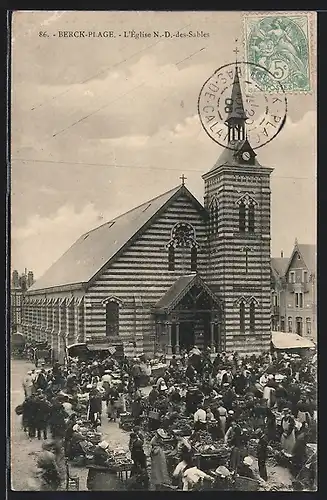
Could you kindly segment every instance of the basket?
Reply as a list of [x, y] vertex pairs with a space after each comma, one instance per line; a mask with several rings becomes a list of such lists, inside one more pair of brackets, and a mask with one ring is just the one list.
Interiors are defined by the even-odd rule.
[[240, 476], [239, 476], [235, 478], [234, 489], [240, 491], [258, 491], [260, 486], [258, 481], [246, 477]]
[[160, 413], [158, 411], [154, 410], [150, 410], [148, 414], [148, 418], [155, 420], [160, 420]]

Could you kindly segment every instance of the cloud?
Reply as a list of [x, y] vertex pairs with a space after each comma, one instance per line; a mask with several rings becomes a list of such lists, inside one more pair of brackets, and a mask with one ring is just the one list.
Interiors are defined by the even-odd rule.
[[104, 215], [95, 208], [93, 204], [87, 203], [80, 212], [77, 212], [72, 205], [65, 205], [59, 208], [54, 214], [47, 216], [34, 215], [29, 217], [28, 222], [23, 226], [12, 226], [12, 244], [11, 248], [12, 256], [12, 260], [14, 268], [21, 269], [27, 268], [32, 269], [37, 277], [43, 274], [46, 269], [66, 251], [82, 234], [104, 222]]

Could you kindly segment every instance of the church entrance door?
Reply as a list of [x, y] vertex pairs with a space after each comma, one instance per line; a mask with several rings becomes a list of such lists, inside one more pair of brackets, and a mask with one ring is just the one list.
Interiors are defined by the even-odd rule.
[[194, 326], [194, 322], [190, 321], [184, 321], [180, 322], [180, 334], [179, 332], [180, 338], [180, 349], [182, 350], [186, 349], [188, 351], [194, 346], [195, 342]]

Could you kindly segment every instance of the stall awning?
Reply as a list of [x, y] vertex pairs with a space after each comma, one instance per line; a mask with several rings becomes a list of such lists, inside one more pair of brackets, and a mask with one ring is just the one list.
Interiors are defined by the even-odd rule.
[[285, 350], [289, 349], [310, 348], [314, 348], [315, 344], [309, 339], [298, 335], [293, 333], [289, 333], [283, 332], [272, 331], [272, 342], [273, 346], [277, 349]]
[[87, 344], [87, 347], [89, 351], [108, 351], [110, 347], [109, 348], [108, 344]]

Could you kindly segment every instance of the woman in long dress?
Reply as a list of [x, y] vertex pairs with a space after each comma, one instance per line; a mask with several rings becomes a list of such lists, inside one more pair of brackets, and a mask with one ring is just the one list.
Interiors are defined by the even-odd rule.
[[282, 449], [285, 455], [289, 457], [293, 456], [293, 452], [296, 441], [295, 432], [295, 422], [290, 410], [286, 410], [285, 415], [282, 419], [281, 424], [282, 429], [281, 442]]
[[226, 429], [227, 414], [227, 410], [223, 405], [223, 401], [221, 400], [219, 400], [219, 405], [217, 410], [219, 417], [220, 426], [223, 438], [225, 437]]
[[167, 462], [164, 450], [162, 446], [162, 439], [165, 438], [165, 431], [162, 429], [158, 429], [155, 436], [152, 439], [150, 443], [151, 447], [150, 458], [151, 456], [151, 481], [152, 487], [156, 490], [160, 490], [163, 484], [169, 484], [170, 480], [168, 472]]

